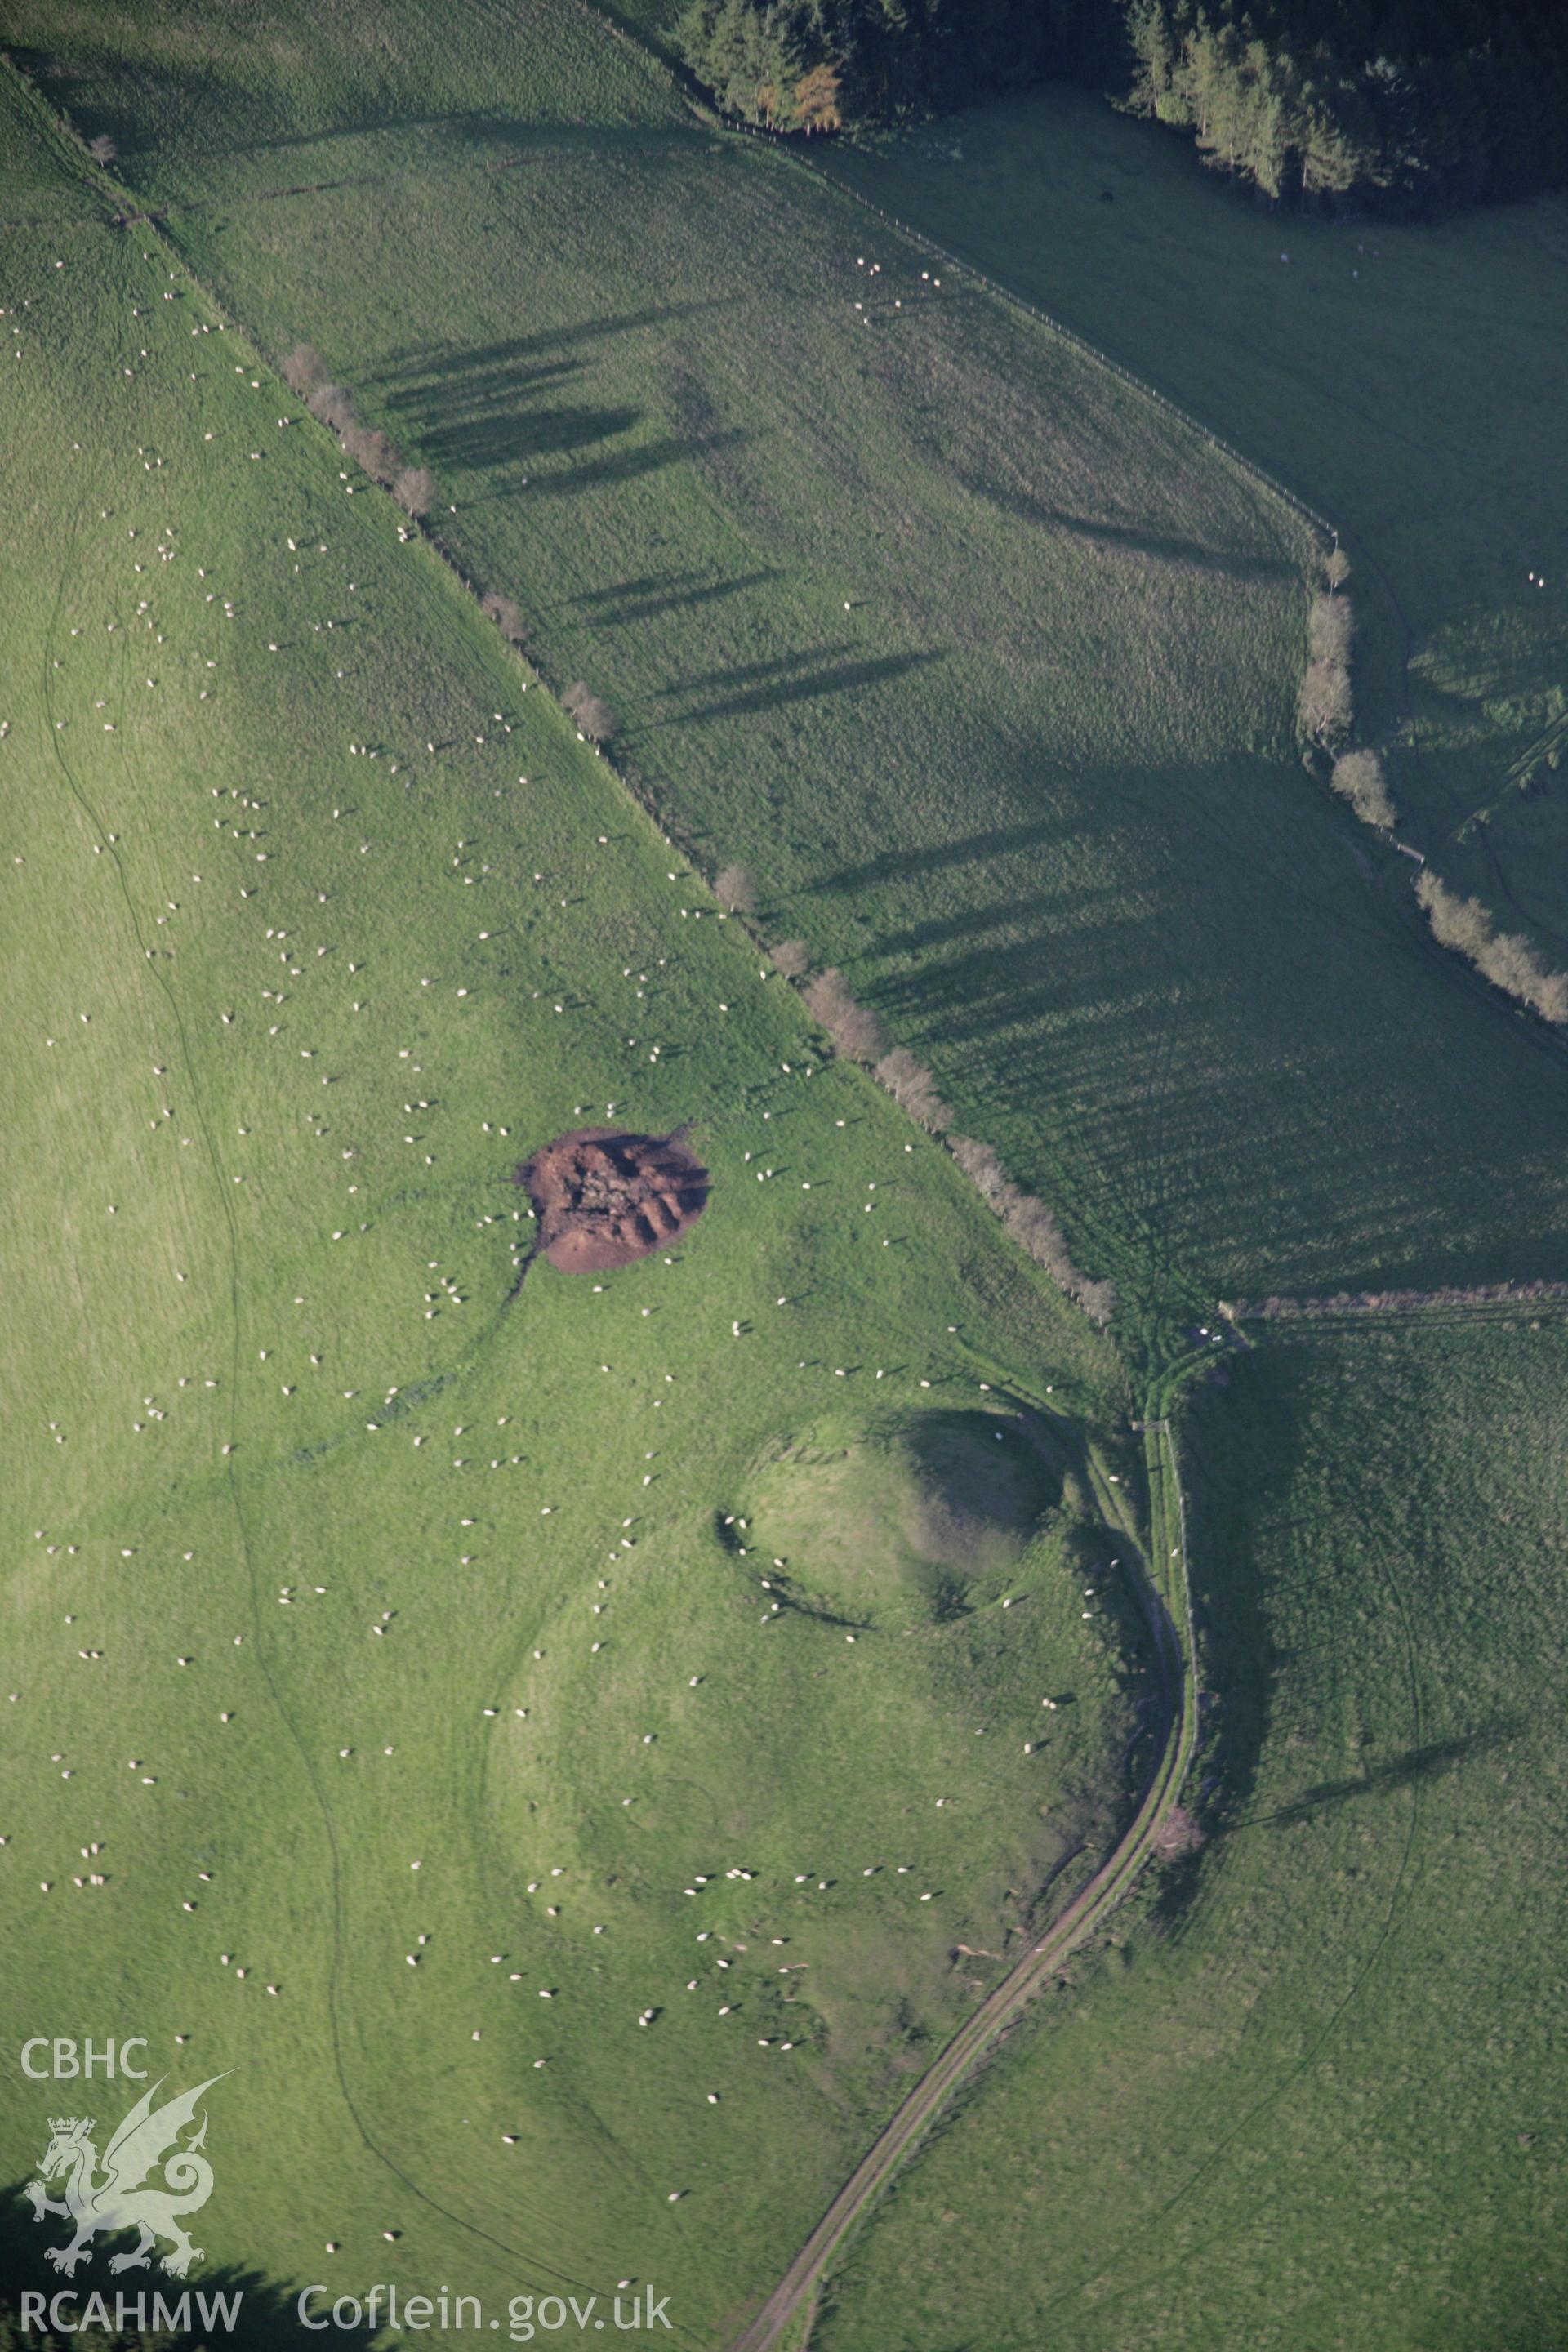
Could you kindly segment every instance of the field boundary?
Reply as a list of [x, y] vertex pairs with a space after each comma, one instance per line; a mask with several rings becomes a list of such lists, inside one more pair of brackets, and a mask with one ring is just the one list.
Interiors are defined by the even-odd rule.
[[1467, 1287], [1454, 1286], [1431, 1290], [1396, 1289], [1300, 1297], [1271, 1296], [1261, 1300], [1220, 1302], [1219, 1312], [1233, 1325], [1245, 1321], [1294, 1321], [1389, 1314], [1410, 1314], [1449, 1308], [1511, 1307], [1568, 1302], [1568, 1282], [1541, 1279], [1530, 1284], [1504, 1283]]
[[801, 152], [788, 136], [719, 113], [695, 81], [681, 71], [640, 32], [589, 0], [575, 0], [578, 7], [617, 40], [635, 47], [668, 79], [686, 102], [719, 136], [755, 141], [786, 163], [836, 190], [903, 236], [978, 284], [1008, 307], [1019, 310], [1105, 369], [1220, 451], [1320, 532], [1337, 541], [1340, 530], [1262, 464], [1235, 446], [1149, 380], [1120, 362], [1082, 333], [939, 241], [931, 233], [901, 219]]

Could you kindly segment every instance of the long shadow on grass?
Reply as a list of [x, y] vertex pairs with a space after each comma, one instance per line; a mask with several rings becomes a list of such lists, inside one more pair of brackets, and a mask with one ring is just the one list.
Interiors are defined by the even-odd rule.
[[440, 472], [485, 471], [525, 462], [531, 465], [597, 446], [632, 431], [640, 420], [640, 412], [632, 408], [567, 404], [555, 407], [525, 407], [456, 419], [419, 434], [420, 455]]
[[382, 404], [390, 415], [417, 424], [426, 419], [441, 419], [458, 404], [475, 409], [507, 403], [539, 390], [558, 387], [563, 381], [581, 373], [582, 362], [565, 355], [525, 363], [516, 361], [434, 376], [382, 394]]
[[1283, 558], [1230, 551], [1184, 537], [1156, 533], [1059, 509], [1026, 493], [977, 478], [962, 478], [970, 490], [1009, 513], [1090, 541], [1106, 549], [1150, 558], [1164, 562], [1239, 579], [1295, 579], [1300, 577], [1300, 565]]
[[[651, 722], [647, 732], [671, 726], [685, 726], [718, 717], [760, 714], [793, 702], [818, 700], [835, 694], [884, 685], [946, 658], [941, 652], [918, 652], [868, 660], [847, 660], [831, 651], [826, 660], [815, 655], [790, 656], [773, 662], [746, 666], [728, 676], [741, 682], [736, 690], [694, 705]], [[662, 689], [667, 699], [699, 690], [706, 681]], [[817, 666], [788, 675], [798, 664], [816, 660]], [[757, 683], [743, 683], [758, 672], [767, 673]], [[735, 439], [739, 436], [718, 436], [717, 440]]]
[[[44, 2352], [52, 2345], [65, 2346], [88, 2319], [89, 2300], [95, 2293], [103, 2297], [110, 2332], [89, 2338], [95, 2345], [155, 2343], [168, 2352], [221, 2344], [236, 2352], [297, 2352], [303, 2338], [297, 2301], [308, 2280], [290, 2287], [241, 2265], [196, 2263], [186, 2280], [174, 2279], [160, 2268], [161, 2239], [145, 2267], [111, 2273], [110, 2256], [130, 2251], [138, 2240], [134, 2230], [93, 2240], [89, 2256], [68, 2279], [47, 2262], [45, 2248], [59, 2249], [70, 2241], [71, 2223], [58, 2215], [46, 2215], [41, 2225], [18, 2184], [0, 2189], [0, 2343], [26, 2343]], [[39, 2156], [49, 2136], [47, 2115], [69, 2106], [103, 2111], [106, 2120], [96, 2137], [100, 2148], [127, 2100], [109, 2098], [98, 2084], [89, 2098], [80, 2084], [38, 2083], [37, 2105]], [[23, 2294], [43, 2296], [46, 2333], [35, 2326], [24, 2335], [18, 2326]], [[363, 2325], [342, 2329], [331, 2326], [333, 2347], [364, 2347], [376, 2331]], [[187, 2296], [190, 2326], [166, 2333], [159, 2321], [175, 2315]], [[216, 2297], [232, 2299], [234, 2323], [231, 2330], [214, 2308]], [[309, 2307], [317, 2318], [330, 2306], [330, 2297], [318, 2294]], [[116, 2330], [116, 2296], [124, 2298], [125, 2332]], [[58, 2306], [58, 2330], [47, 2316], [55, 2296], [68, 2298]], [[242, 2206], [243, 2197], [226, 2178], [218, 2189]], [[52, 2180], [47, 2190], [59, 2202], [60, 2182]], [[201, 2297], [205, 2297], [211, 2323], [203, 2317]]]
[[1291, 1825], [1309, 1819], [1327, 1806], [1370, 1796], [1376, 1796], [1426, 1779], [1439, 1776], [1456, 1764], [1511, 1739], [1524, 1726], [1522, 1717], [1503, 1717], [1476, 1731], [1415, 1748], [1360, 1775], [1314, 1785], [1282, 1808], [1233, 1823], [1230, 1833], [1261, 1827]]
[[[1239, 1824], [1254, 1790], [1277, 1689], [1291, 1658], [1275, 1641], [1268, 1591], [1259, 1580], [1251, 1528], [1288, 1507], [1304, 1456], [1300, 1412], [1271, 1412], [1267, 1442], [1248, 1448], [1247, 1485], [1239, 1496], [1225, 1467], [1237, 1458], [1234, 1431], [1210, 1452], [1209, 1431], [1218, 1417], [1241, 1417], [1257, 1385], [1250, 1365], [1240, 1359], [1226, 1390], [1198, 1392], [1184, 1426], [1182, 1474], [1186, 1494], [1194, 1589], [1193, 1601], [1199, 1643], [1199, 1681], [1205, 1694], [1201, 1742], [1191, 1769], [1187, 1802], [1213, 1807], [1206, 1827], [1221, 1833]], [[1186, 1910], [1201, 1883], [1203, 1857], [1195, 1853], [1164, 1871], [1156, 1908], [1163, 1920], [1173, 1921]], [[1304, 1368], [1293, 1367], [1289, 1392], [1293, 1396], [1306, 1378]]]
[[892, 850], [861, 863], [814, 877], [804, 896], [848, 895], [875, 889], [892, 881], [920, 879], [943, 869], [1005, 857], [1061, 841], [1068, 828], [1060, 817], [1016, 824], [904, 850]]
[[779, 575], [773, 569], [761, 569], [713, 583], [691, 572], [651, 575], [567, 600], [560, 609], [576, 613], [600, 629], [614, 629], [645, 622], [665, 612], [689, 611], [768, 584]]
[[424, 385], [414, 396], [438, 399], [442, 388], [470, 376], [479, 377], [519, 362], [647, 328], [683, 320], [728, 305], [721, 297], [657, 306], [548, 329], [456, 352], [447, 345], [413, 347], [391, 353], [374, 381], [379, 385]]
[[1124, 1233], [1127, 1203], [1151, 1192], [1168, 1246], [1215, 1287], [1337, 1288], [1368, 1267], [1373, 1286], [1453, 1281], [1558, 1275], [1568, 1240], [1562, 1037], [1514, 1008], [1433, 942], [1401, 873], [1351, 867], [1315, 787], [1278, 762], [1246, 753], [1208, 767], [1073, 771], [1023, 749], [994, 794], [987, 828], [944, 839], [917, 794], [883, 794], [886, 843], [861, 828], [866, 855], [834, 857], [839, 814], [860, 767], [837, 772], [833, 795], [803, 776], [800, 815], [822, 845], [805, 877], [824, 921], [837, 901], [875, 903], [879, 927], [858, 980], [901, 1041], [927, 1049], [967, 1129], [996, 1144], [1016, 1181], [1045, 1192], [1070, 1223], [1091, 1216], [1108, 1243]]
[[752, 436], [742, 430], [731, 429], [700, 437], [662, 436], [544, 478], [530, 488], [531, 498], [575, 496], [588, 490], [618, 486], [687, 462], [718, 449], [743, 446]]

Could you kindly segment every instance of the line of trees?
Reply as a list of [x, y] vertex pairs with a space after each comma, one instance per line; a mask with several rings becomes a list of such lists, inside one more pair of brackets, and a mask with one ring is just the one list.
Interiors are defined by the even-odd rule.
[[1553, 1024], [1568, 1024], [1568, 974], [1547, 968], [1528, 938], [1520, 933], [1499, 933], [1488, 910], [1478, 899], [1454, 894], [1428, 866], [1417, 877], [1415, 892], [1438, 944], [1464, 956], [1485, 978]]
[[678, 45], [688, 64], [725, 110], [775, 130], [822, 132], [942, 110], [1059, 73], [1094, 79], [1114, 73], [1124, 45], [1120, 0], [690, 0], [676, 28]]
[[[768, 950], [775, 968], [790, 979], [805, 982], [802, 992], [807, 1007], [841, 1056], [868, 1066], [879, 1084], [920, 1125], [946, 1139], [949, 1152], [1016, 1241], [1086, 1313], [1103, 1326], [1114, 1312], [1117, 1295], [1113, 1282], [1089, 1277], [1074, 1264], [1058, 1219], [1048, 1206], [1010, 1180], [991, 1145], [951, 1133], [953, 1113], [939, 1094], [932, 1074], [910, 1049], [889, 1045], [877, 1013], [858, 1002], [841, 971], [831, 967], [808, 979], [811, 959], [804, 941], [786, 939]], [[725, 874], [746, 873], [746, 869], [726, 868]]]
[[1421, 0], [1421, 5], [1391, 7], [1385, 0], [1129, 0], [1125, 22], [1132, 58], [1129, 109], [1193, 131], [1204, 162], [1276, 197], [1301, 196], [1426, 215], [1485, 198], [1519, 197], [1568, 177], [1568, 15], [1557, 0]]
[[[1351, 745], [1354, 714], [1351, 667], [1356, 623], [1348, 590], [1351, 565], [1337, 544], [1324, 561], [1325, 587], [1312, 598], [1308, 615], [1308, 663], [1299, 698], [1299, 724], [1313, 765], [1323, 752], [1332, 761], [1328, 780], [1362, 822], [1381, 831], [1392, 832], [1397, 814], [1382, 761], [1374, 748]], [[1547, 966], [1524, 933], [1500, 932], [1483, 903], [1451, 891], [1425, 862], [1414, 887], [1437, 944], [1464, 956], [1484, 978], [1554, 1025], [1568, 1023], [1568, 974]]]
[[352, 391], [332, 381], [321, 357], [313, 347], [303, 343], [295, 346], [280, 365], [283, 379], [311, 413], [337, 434], [344, 454], [390, 493], [412, 518], [420, 519], [430, 511], [437, 495], [435, 478], [426, 467], [408, 466], [385, 432], [361, 425]]
[[1205, 162], [1269, 195], [1430, 213], [1484, 198], [1519, 196], [1568, 179], [1568, 9], [1551, 0], [689, 0], [676, 32], [683, 58], [725, 110], [780, 131], [826, 132], [950, 110], [1002, 89], [1063, 77], [1090, 83], [1130, 110], [1193, 132]]
[[1056, 1215], [1044, 1202], [1026, 1192], [1007, 1177], [993, 1147], [962, 1136], [948, 1139], [952, 1154], [1008, 1231], [1067, 1295], [1074, 1298], [1095, 1321], [1104, 1325], [1114, 1310], [1117, 1294], [1111, 1281], [1089, 1278], [1074, 1265]]
[[1299, 697], [1298, 714], [1300, 731], [1314, 754], [1326, 753], [1331, 761], [1329, 782], [1363, 824], [1390, 832], [1397, 815], [1380, 755], [1372, 747], [1349, 747], [1354, 718], [1352, 665], [1356, 631], [1355, 611], [1348, 591], [1351, 567], [1342, 549], [1336, 544], [1323, 561], [1324, 586], [1313, 597], [1308, 612], [1308, 660]]

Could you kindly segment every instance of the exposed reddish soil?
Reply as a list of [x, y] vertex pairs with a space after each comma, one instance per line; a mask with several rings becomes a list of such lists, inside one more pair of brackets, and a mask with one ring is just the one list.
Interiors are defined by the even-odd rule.
[[707, 1204], [709, 1172], [683, 1145], [684, 1129], [664, 1139], [595, 1128], [566, 1133], [542, 1148], [517, 1170], [517, 1181], [527, 1190], [538, 1220], [538, 1251], [562, 1272], [584, 1273], [617, 1267], [672, 1242], [687, 1230]]

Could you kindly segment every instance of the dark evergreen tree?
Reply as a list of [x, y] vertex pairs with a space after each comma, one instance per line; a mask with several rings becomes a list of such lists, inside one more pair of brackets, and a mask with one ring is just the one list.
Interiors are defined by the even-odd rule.
[[1568, 0], [689, 0], [678, 36], [689, 62], [724, 110], [778, 131], [826, 131], [941, 111], [1053, 75], [1074, 77], [1109, 91], [1130, 109], [1193, 132], [1205, 162], [1278, 199], [1367, 205], [1425, 214], [1489, 197], [1516, 197], [1568, 177]]

